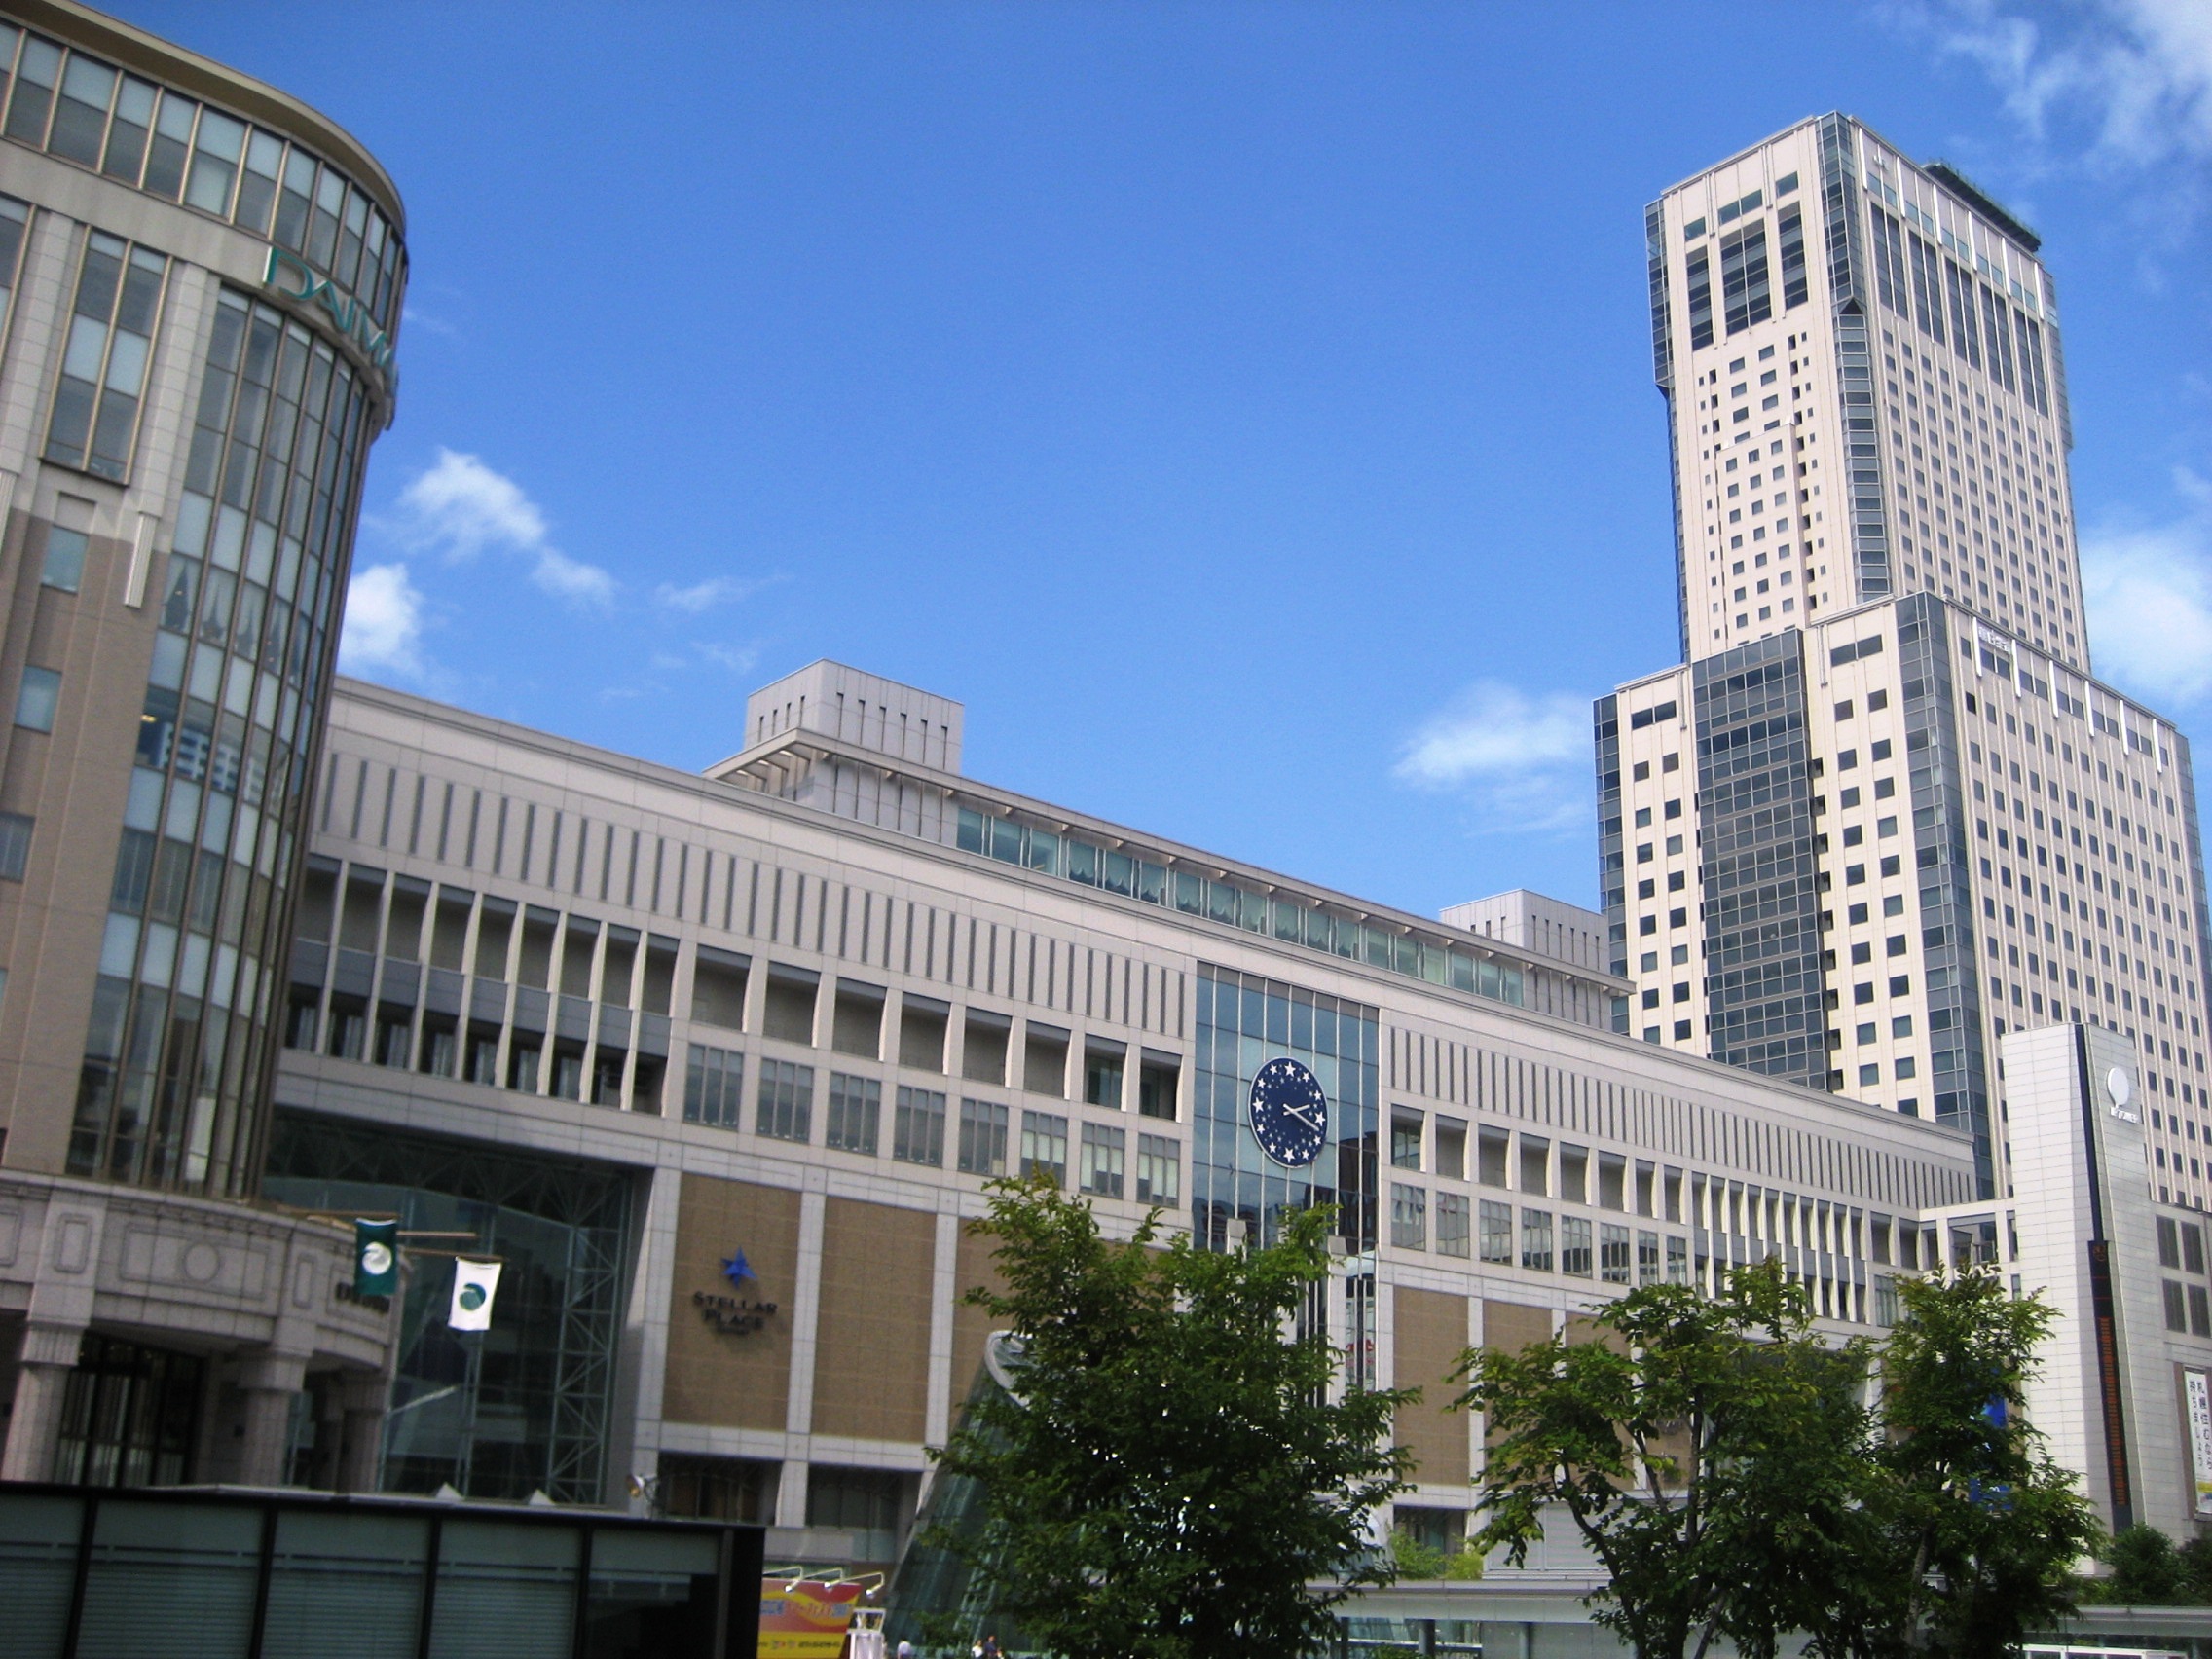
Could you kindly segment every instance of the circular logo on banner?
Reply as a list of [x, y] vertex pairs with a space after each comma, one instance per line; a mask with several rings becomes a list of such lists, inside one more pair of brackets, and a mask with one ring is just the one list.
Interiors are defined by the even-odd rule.
[[389, 1246], [381, 1242], [371, 1242], [362, 1248], [360, 1259], [361, 1268], [369, 1275], [380, 1276], [390, 1272], [393, 1266], [393, 1253]]
[[459, 1293], [457, 1300], [460, 1307], [465, 1311], [473, 1311], [483, 1307], [486, 1301], [486, 1295], [482, 1284], [470, 1283], [463, 1286]]
[[2124, 1106], [2129, 1103], [2132, 1091], [2131, 1082], [2125, 1070], [2120, 1067], [2114, 1067], [2109, 1071], [2106, 1083], [2111, 1099], [2116, 1105]]

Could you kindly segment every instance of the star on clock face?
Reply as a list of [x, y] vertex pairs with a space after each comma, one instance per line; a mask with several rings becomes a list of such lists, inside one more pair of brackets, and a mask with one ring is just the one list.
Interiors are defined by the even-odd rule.
[[1328, 1130], [1328, 1101], [1312, 1071], [1292, 1057], [1277, 1057], [1261, 1066], [1252, 1083], [1247, 1118], [1255, 1140], [1271, 1160], [1288, 1168], [1302, 1168], [1313, 1162], [1326, 1143]]

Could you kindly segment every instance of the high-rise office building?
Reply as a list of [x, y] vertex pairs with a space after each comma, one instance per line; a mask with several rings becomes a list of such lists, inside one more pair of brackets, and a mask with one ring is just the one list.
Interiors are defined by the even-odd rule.
[[[330, 1475], [340, 1439], [356, 1482], [374, 1468], [390, 1317], [353, 1301], [348, 1236], [251, 1204], [265, 1148], [289, 926], [366, 455], [393, 409], [391, 347], [405, 276], [398, 194], [376, 160], [332, 121], [279, 92], [78, 5], [25, 0], [0, 19], [0, 1304], [10, 1406], [1, 1474], [101, 1482]], [[303, 1453], [300, 1395], [335, 1429]]]
[[1598, 701], [1601, 871], [1612, 967], [1637, 982], [1622, 1026], [1653, 1041], [1959, 1125], [1972, 1133], [1987, 1192], [2009, 1191], [1999, 1038], [2068, 1020], [2110, 1028], [2142, 1054], [2153, 1184], [2163, 1200], [2202, 1205], [2212, 1132], [2204, 1036], [2207, 925], [2189, 744], [2171, 723], [2089, 677], [2065, 457], [2071, 438], [2050, 279], [2028, 229], [1947, 166], [1917, 166], [1853, 119], [1809, 120], [1670, 191], [1647, 210], [1656, 376], [1671, 410], [1685, 662]]
[[1669, 404], [1683, 656], [1691, 661], [1798, 626], [1824, 612], [1911, 592], [1932, 592], [1973, 609], [2027, 646], [2080, 672], [2088, 667], [2066, 454], [2073, 445], [2052, 283], [2031, 230], [1942, 162], [1918, 166], [1853, 118], [1833, 114], [1803, 122], [1671, 189], [1645, 210], [1656, 380]]

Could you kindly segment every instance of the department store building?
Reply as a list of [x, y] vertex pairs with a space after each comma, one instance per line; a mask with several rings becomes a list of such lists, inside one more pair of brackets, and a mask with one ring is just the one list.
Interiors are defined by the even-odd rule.
[[84, 7], [27, 0], [0, 14], [0, 1477], [129, 1485], [196, 1480], [373, 1485], [392, 1347], [389, 1313], [352, 1300], [350, 1235], [258, 1201], [290, 929], [365, 461], [394, 404], [391, 342], [406, 277], [401, 203], [382, 166], [341, 127], [282, 92]]
[[[1894, 1276], [1942, 1252], [1921, 1217], [1974, 1195], [1972, 1142], [1955, 1127], [1837, 1099], [1612, 1033], [1625, 982], [1601, 967], [1603, 918], [1525, 894], [1455, 909], [1453, 924], [1400, 912], [977, 782], [962, 773], [959, 703], [822, 662], [752, 697], [739, 755], [698, 776], [362, 683], [339, 682], [290, 967], [267, 1191], [303, 1206], [398, 1209], [414, 1228], [466, 1231], [510, 1264], [492, 1339], [473, 1365], [443, 1329], [437, 1291], [409, 1301], [384, 1469], [391, 1487], [614, 1502], [636, 1487], [666, 1509], [768, 1520], [810, 1561], [889, 1565], [916, 1512], [928, 1462], [982, 1371], [987, 1320], [961, 1296], [990, 1274], [984, 1245], [964, 1234], [994, 1175], [1047, 1169], [1125, 1235], [1154, 1204], [1217, 1247], [1264, 1233], [1283, 1204], [1341, 1206], [1328, 1317], [1351, 1381], [1428, 1389], [1397, 1426], [1421, 1467], [1397, 1521], [1444, 1540], [1460, 1535], [1482, 1423], [1443, 1408], [1446, 1372], [1469, 1344], [1530, 1341], [1635, 1282], [1712, 1282], [1725, 1265], [1782, 1253], [1835, 1329], [1868, 1329], [1890, 1314]], [[1327, 1144], [1309, 1165], [1288, 1168], [1262, 1153], [1247, 1117], [1258, 1068], [1284, 1056], [1308, 1066], [1327, 1097]]]

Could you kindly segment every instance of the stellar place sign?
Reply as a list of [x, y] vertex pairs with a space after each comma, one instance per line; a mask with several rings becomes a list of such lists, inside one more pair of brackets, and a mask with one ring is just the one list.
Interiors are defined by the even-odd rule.
[[318, 305], [342, 337], [358, 351], [388, 384], [393, 374], [393, 350], [388, 332], [376, 325], [367, 306], [318, 274], [305, 260], [281, 248], [270, 246], [265, 272], [265, 286], [283, 297], [305, 304]]
[[743, 1336], [763, 1330], [768, 1319], [779, 1311], [777, 1303], [750, 1298], [696, 1290], [691, 1298], [706, 1324], [720, 1333]]

